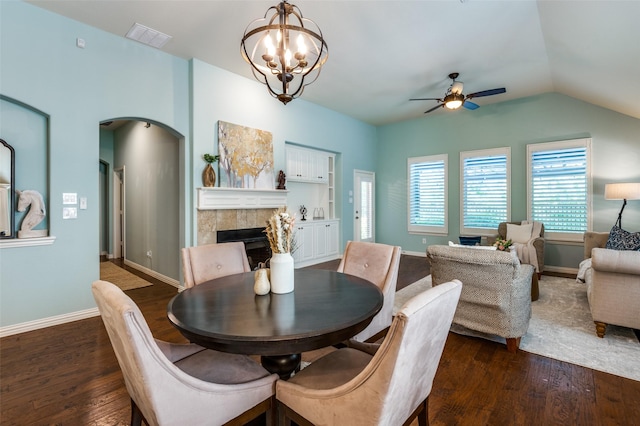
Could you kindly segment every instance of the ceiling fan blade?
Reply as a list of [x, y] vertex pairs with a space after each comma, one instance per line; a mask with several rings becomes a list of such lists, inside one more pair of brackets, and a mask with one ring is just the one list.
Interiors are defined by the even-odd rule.
[[431, 100], [435, 100], [439, 102], [442, 102], [442, 99], [440, 98], [413, 98], [408, 100], [413, 101]]
[[463, 103], [463, 107], [470, 110], [474, 110], [479, 108], [479, 105], [476, 104], [467, 100]]
[[444, 104], [440, 104], [426, 111], [425, 110], [425, 114], [433, 111], [444, 106]]
[[473, 93], [466, 96], [467, 99], [469, 99], [477, 97], [482, 97], [494, 95], [503, 93], [507, 92], [505, 88], [497, 88], [495, 89], [487, 90]]

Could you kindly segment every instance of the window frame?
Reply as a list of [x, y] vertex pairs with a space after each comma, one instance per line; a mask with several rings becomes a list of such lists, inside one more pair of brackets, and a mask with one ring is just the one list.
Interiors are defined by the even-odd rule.
[[[407, 160], [407, 225], [409, 233], [422, 234], [448, 235], [448, 172], [449, 168], [448, 163], [448, 154], [433, 155], [417, 157], [409, 157]], [[432, 163], [439, 163], [443, 162], [443, 194], [442, 198], [444, 209], [444, 225], [440, 226], [420, 225], [411, 223], [412, 201], [412, 191], [411, 168], [413, 164]]]
[[465, 172], [465, 168], [464, 163], [466, 159], [471, 158], [499, 156], [506, 156], [506, 195], [506, 217], [505, 221], [510, 221], [511, 215], [511, 147], [494, 148], [460, 152], [460, 234], [462, 235], [485, 236], [495, 236], [497, 233], [497, 229], [500, 222], [496, 223], [495, 228], [483, 228], [465, 227], [464, 222], [465, 214], [465, 205], [464, 201], [465, 195], [465, 182], [464, 178]]
[[[587, 216], [586, 231], [592, 231], [593, 213], [593, 188], [592, 184], [593, 180], [592, 173], [592, 138], [581, 138], [577, 139], [528, 144], [526, 148], [527, 170], [527, 216], [529, 220], [533, 220], [533, 178], [532, 174], [533, 170], [532, 156], [533, 152], [561, 150], [582, 147], [586, 148], [586, 162], [585, 166], [586, 182], [586, 212]], [[568, 232], [555, 232], [545, 229], [544, 234], [545, 241], [566, 242], [582, 242], [584, 231]]]

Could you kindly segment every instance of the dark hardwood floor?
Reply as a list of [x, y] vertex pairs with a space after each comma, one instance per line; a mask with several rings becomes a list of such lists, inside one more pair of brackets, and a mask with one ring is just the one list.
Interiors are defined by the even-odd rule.
[[[435, 380], [429, 403], [430, 425], [638, 425], [640, 417], [640, 382], [619, 377], [521, 351], [515, 354], [508, 353], [504, 346], [485, 340], [462, 336], [450, 333]], [[129, 398], [115, 357], [100, 317], [96, 317], [0, 339], [0, 425], [126, 425], [130, 418]], [[185, 342], [184, 338], [166, 320], [166, 305], [177, 289], [134, 270], [128, 269], [155, 284], [151, 286], [126, 292], [139, 304], [155, 337], [172, 342]], [[429, 273], [425, 258], [402, 256], [398, 285], [399, 289]], [[328, 262], [314, 267], [335, 269], [338, 262]]]

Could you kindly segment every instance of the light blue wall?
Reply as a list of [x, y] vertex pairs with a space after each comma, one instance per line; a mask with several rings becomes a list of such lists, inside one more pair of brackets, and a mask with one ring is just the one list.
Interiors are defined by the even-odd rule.
[[[376, 131], [374, 127], [299, 98], [285, 105], [268, 95], [265, 86], [257, 82], [227, 72], [198, 60], [192, 60], [192, 79], [194, 88], [193, 99], [193, 155], [194, 163], [191, 175], [194, 189], [202, 185], [201, 176], [203, 165], [202, 154], [217, 151], [217, 124], [219, 120], [268, 131], [273, 134], [274, 158], [274, 170], [285, 169], [285, 141], [338, 153], [337, 172], [336, 216], [341, 218], [342, 239], [340, 247], [349, 239], [353, 239], [353, 204], [348, 204], [348, 191], [353, 189], [353, 170], [358, 169], [375, 171], [377, 155], [375, 151]], [[192, 230], [192, 237], [194, 242], [196, 230]]]
[[[0, 5], [0, 93], [37, 109], [49, 116], [49, 199], [48, 226], [51, 235], [57, 238], [51, 246], [0, 249], [0, 326], [7, 326], [67, 314], [96, 307], [90, 289], [91, 282], [99, 277], [99, 213], [98, 209], [99, 153], [99, 123], [103, 120], [116, 117], [144, 117], [164, 123], [184, 135], [190, 135], [189, 104], [189, 62], [59, 16], [22, 2], [2, 1]], [[62, 220], [62, 195], [66, 192], [77, 193], [79, 197], [87, 197], [88, 209], [79, 211], [76, 220]], [[80, 49], [75, 46], [77, 36], [86, 40], [86, 49]], [[13, 142], [17, 156], [22, 156], [20, 142]], [[39, 163], [28, 166], [38, 172]]]
[[[377, 175], [377, 241], [400, 245], [406, 250], [423, 253], [427, 247], [422, 242], [423, 235], [410, 235], [407, 230], [407, 158], [446, 153], [449, 158], [449, 235], [445, 237], [427, 236], [427, 244], [446, 244], [448, 240], [457, 241], [459, 235], [460, 205], [459, 152], [464, 151], [511, 146], [512, 195], [511, 220], [526, 219], [527, 211], [526, 194], [526, 144], [588, 137], [592, 138], [593, 202], [593, 229], [597, 231], [609, 231], [623, 202], [603, 200], [604, 185], [611, 182], [640, 181], [640, 120], [558, 94], [547, 94], [486, 106], [474, 111], [462, 110], [385, 126], [378, 128], [378, 151], [380, 162]], [[575, 269], [584, 254], [581, 245], [547, 244], [545, 264]], [[623, 227], [632, 231], [640, 231], [640, 201], [630, 201], [623, 215]]]
[[[0, 249], [0, 328], [70, 314], [95, 307], [90, 290], [90, 283], [99, 277], [99, 158], [114, 155], [100, 150], [100, 121], [121, 118], [141, 118], [166, 125], [184, 137], [179, 153], [181, 183], [184, 195], [180, 201], [181, 245], [193, 245], [196, 240], [195, 188], [201, 187], [202, 155], [207, 152], [217, 152], [217, 121], [221, 120], [271, 131], [273, 135], [276, 169], [285, 169], [284, 142], [289, 141], [338, 153], [337, 216], [343, 218], [342, 243], [353, 236], [352, 205], [348, 203], [348, 190], [353, 188], [353, 169], [376, 170], [375, 127], [299, 99], [285, 106], [269, 96], [265, 88], [256, 81], [237, 76], [197, 60], [186, 61], [145, 46], [59, 16], [22, 2], [0, 1], [0, 93], [43, 111], [49, 118], [49, 155], [48, 194], [50, 198], [49, 229], [56, 240], [52, 246]], [[76, 220], [62, 220], [62, 192], [73, 192], [88, 199], [88, 209], [80, 211]], [[80, 49], [75, 46], [77, 37], [86, 40], [86, 49]]]
[[[514, 168], [512, 218], [518, 219], [526, 216], [524, 159], [526, 143], [582, 137], [593, 137], [594, 154], [595, 230], [610, 229], [621, 203], [603, 200], [604, 183], [622, 180], [640, 180], [640, 121], [560, 95], [552, 94], [483, 107], [475, 112], [462, 111], [376, 128], [298, 98], [286, 106], [269, 97], [263, 85], [196, 60], [187, 61], [51, 13], [22, 2], [0, 0], [0, 93], [42, 111], [48, 118], [48, 158], [35, 160], [40, 168], [48, 163], [49, 230], [56, 240], [52, 246], [0, 249], [0, 327], [65, 315], [95, 307], [89, 284], [99, 276], [99, 214], [98, 207], [99, 161], [100, 121], [117, 118], [141, 118], [166, 125], [185, 138], [179, 150], [183, 196], [180, 213], [184, 227], [181, 231], [181, 244], [192, 245], [196, 239], [195, 188], [201, 186], [202, 154], [217, 151], [217, 122], [221, 120], [273, 132], [275, 169], [285, 169], [284, 141], [337, 152], [337, 216], [342, 219], [342, 245], [353, 236], [353, 205], [348, 203], [348, 191], [353, 189], [353, 169], [377, 171], [377, 241], [401, 245], [405, 250], [424, 252], [420, 236], [409, 235], [406, 230], [406, 157], [448, 152], [450, 156], [450, 239], [458, 236], [458, 151], [511, 145]], [[88, 199], [88, 209], [79, 211], [77, 220], [61, 220], [63, 192], [73, 192]], [[582, 246], [554, 246], [547, 251], [557, 256], [555, 264], [574, 267]], [[624, 216], [625, 229], [640, 230], [639, 201], [630, 201]], [[85, 39], [86, 49], [75, 47], [77, 37]], [[448, 240], [428, 237], [429, 244]], [[0, 136], [10, 126], [0, 125]], [[20, 156], [20, 143], [13, 144]]]

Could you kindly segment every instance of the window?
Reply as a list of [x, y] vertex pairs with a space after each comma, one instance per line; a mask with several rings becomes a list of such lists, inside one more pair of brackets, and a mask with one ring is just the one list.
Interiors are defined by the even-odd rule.
[[460, 156], [461, 164], [461, 233], [467, 235], [471, 234], [480, 235], [496, 234], [499, 223], [509, 220], [510, 214], [510, 147], [495, 149], [461, 152]]
[[542, 222], [545, 228], [545, 238], [549, 240], [574, 241], [582, 241], [583, 233], [591, 228], [591, 194], [590, 157], [591, 138], [571, 140], [527, 145], [528, 182], [528, 218]]
[[448, 234], [447, 209], [447, 176], [448, 156], [444, 154], [431, 156], [408, 158], [408, 165], [408, 228], [409, 232]]

